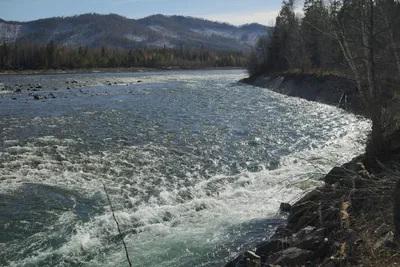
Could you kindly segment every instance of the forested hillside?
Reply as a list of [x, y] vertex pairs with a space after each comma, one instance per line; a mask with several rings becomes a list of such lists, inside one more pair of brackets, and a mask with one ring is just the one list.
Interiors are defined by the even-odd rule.
[[9, 43], [31, 43], [39, 45], [45, 45], [51, 41], [63, 46], [70, 46], [74, 47], [85, 46], [92, 48], [100, 48], [104, 46], [109, 46], [114, 48], [133, 49], [147, 47], [167, 47], [171, 48], [182, 47], [198, 47], [203, 46], [210, 49], [219, 50], [233, 50], [247, 52], [257, 41], [260, 36], [268, 36], [271, 28], [256, 24], [246, 25], [239, 27], [224, 23], [213, 22], [202, 19], [180, 16], [153, 15], [139, 20], [130, 19], [114, 14], [105, 15], [93, 14], [84, 14], [79, 16], [67, 17], [58, 17], [26, 22], [12, 22], [0, 21], [0, 40]]

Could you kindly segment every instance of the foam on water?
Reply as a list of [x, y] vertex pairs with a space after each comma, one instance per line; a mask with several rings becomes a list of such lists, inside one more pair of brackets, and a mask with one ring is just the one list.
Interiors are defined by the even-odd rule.
[[[7, 208], [17, 205], [22, 210], [29, 208], [28, 216], [15, 225], [11, 222], [2, 223], [0, 231], [26, 230], [31, 233], [23, 238], [0, 240], [0, 264], [15, 266], [125, 266], [126, 262], [109, 206], [106, 200], [101, 181], [105, 182], [135, 266], [220, 266], [224, 259], [267, 238], [284, 217], [278, 211], [280, 203], [296, 200], [319, 183], [318, 179], [332, 168], [363, 152], [363, 144], [370, 125], [368, 121], [321, 104], [285, 97], [260, 88], [259, 97], [270, 97], [274, 103], [256, 103], [242, 107], [238, 101], [229, 103], [238, 107], [237, 117], [249, 116], [248, 123], [260, 123], [260, 128], [248, 134], [241, 124], [231, 125], [231, 116], [215, 116], [216, 124], [212, 125], [204, 118], [203, 130], [193, 130], [200, 137], [185, 136], [185, 124], [180, 125], [179, 138], [185, 141], [185, 145], [176, 146], [158, 125], [148, 130], [166, 136], [159, 140], [137, 145], [123, 145], [130, 140], [128, 136], [103, 136], [103, 143], [119, 141], [108, 149], [92, 149], [81, 136], [93, 134], [90, 127], [63, 138], [52, 135], [41, 135], [23, 140], [12, 138], [3, 141], [0, 164], [1, 200], [9, 200], [11, 204]], [[172, 74], [159, 77], [144, 75], [141, 80], [154, 83], [183, 83], [185, 90], [215, 86], [217, 79], [221, 88], [229, 86], [233, 76]], [[269, 119], [253, 121], [250, 116], [258, 116], [257, 111], [262, 110], [271, 115], [286, 107], [301, 111], [297, 114], [283, 114], [272, 119], [285, 128], [284, 133], [273, 127], [265, 131], [261, 128], [272, 127]], [[82, 118], [62, 116], [54, 118], [34, 118], [34, 125], [55, 125], [64, 130]], [[113, 109], [102, 112], [86, 110], [82, 116], [110, 117], [115, 121], [122, 119], [122, 112]], [[254, 158], [264, 147], [282, 149], [281, 156], [262, 161]], [[15, 123], [6, 124], [5, 135], [11, 137], [16, 130], [31, 126], [18, 124], [18, 119], [14, 117]], [[232, 106], [225, 104], [222, 92], [209, 101], [219, 101], [217, 110], [223, 113]], [[231, 95], [250, 88], [245, 85], [229, 87]], [[241, 165], [232, 172], [230, 167], [240, 160]], [[237, 140], [231, 140], [222, 134], [239, 136]], [[151, 92], [155, 94], [161, 90], [184, 90], [180, 89], [162, 88]], [[225, 121], [228, 126], [220, 130], [217, 126]], [[35, 205], [28, 204], [33, 191]], [[200, 97], [194, 106], [203, 104]], [[279, 152], [267, 150], [272, 156]], [[223, 150], [232, 145], [235, 150]], [[251, 167], [254, 162], [258, 165], [255, 170]], [[175, 104], [169, 102], [169, 108]], [[154, 107], [149, 107], [150, 114]]]

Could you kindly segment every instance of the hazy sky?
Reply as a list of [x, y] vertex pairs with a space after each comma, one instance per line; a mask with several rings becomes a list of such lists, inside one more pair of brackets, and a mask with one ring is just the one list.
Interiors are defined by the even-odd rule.
[[271, 25], [280, 9], [282, 0], [0, 0], [0, 18], [7, 20], [27, 21], [42, 18], [57, 16], [68, 16], [85, 13], [93, 12], [102, 14], [115, 13], [131, 18], [141, 18], [152, 14], [181, 15], [205, 18], [212, 20], [227, 22], [235, 25], [239, 25], [247, 23], [256, 22], [266, 25]]

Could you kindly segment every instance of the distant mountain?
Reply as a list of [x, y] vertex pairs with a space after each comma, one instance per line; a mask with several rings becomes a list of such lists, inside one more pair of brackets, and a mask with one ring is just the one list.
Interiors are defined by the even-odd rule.
[[40, 44], [45, 44], [52, 40], [61, 45], [99, 47], [106, 46], [117, 47], [127, 49], [147, 46], [164, 47], [172, 47], [187, 46], [198, 47], [203, 46], [209, 48], [216, 49], [249, 51], [251, 46], [255, 44], [260, 36], [269, 35], [271, 28], [255, 23], [237, 27], [226, 23], [214, 22], [202, 19], [190, 17], [155, 15], [136, 20], [113, 14], [107, 15], [89, 14], [70, 17], [58, 17], [25, 22], [4, 21], [0, 19], [0, 39], [8, 43], [25, 42]]

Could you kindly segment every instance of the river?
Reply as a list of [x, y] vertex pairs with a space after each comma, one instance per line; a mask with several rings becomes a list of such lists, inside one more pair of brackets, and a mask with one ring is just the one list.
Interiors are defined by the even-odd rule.
[[[267, 239], [286, 216], [278, 211], [280, 203], [296, 200], [307, 191], [319, 184], [319, 179], [334, 166], [345, 162], [363, 152], [365, 139], [370, 125], [369, 121], [330, 106], [281, 95], [265, 89], [242, 84], [236, 81], [247, 76], [243, 70], [180, 71], [145, 73], [113, 73], [0, 76], [0, 85], [8, 87], [41, 83], [37, 92], [23, 90], [15, 93], [3, 90], [0, 96], [0, 233], [0, 266], [128, 266], [102, 183], [106, 186], [134, 266], [220, 266], [237, 253]], [[34, 100], [34, 94], [40, 95], [41, 100]]]

